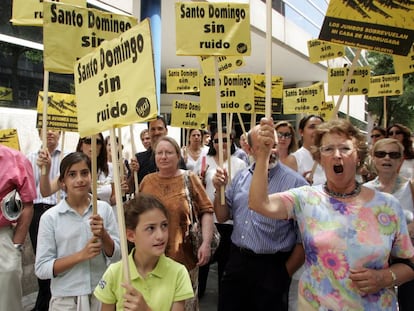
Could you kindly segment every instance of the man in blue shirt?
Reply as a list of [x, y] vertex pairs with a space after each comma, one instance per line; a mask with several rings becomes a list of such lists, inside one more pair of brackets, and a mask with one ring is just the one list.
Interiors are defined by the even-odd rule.
[[[224, 205], [220, 200], [220, 187], [227, 184], [227, 173], [218, 167], [213, 183], [217, 190], [214, 202], [214, 207], [217, 219], [220, 223], [232, 218], [234, 225], [233, 232], [231, 237], [232, 243], [229, 260], [220, 283], [218, 311], [245, 310], [288, 310], [288, 294], [291, 275], [304, 263], [304, 253], [297, 224], [292, 220], [276, 220], [265, 217], [249, 209], [248, 205], [249, 191], [254, 168], [254, 164], [248, 168], [238, 173], [226, 190], [226, 199]], [[277, 149], [269, 158], [269, 180], [268, 193], [280, 192], [308, 184], [306, 180], [300, 175], [281, 163], [277, 161]], [[258, 125], [248, 132], [248, 143], [251, 149], [251, 153], [254, 158], [258, 147], [257, 143]]]

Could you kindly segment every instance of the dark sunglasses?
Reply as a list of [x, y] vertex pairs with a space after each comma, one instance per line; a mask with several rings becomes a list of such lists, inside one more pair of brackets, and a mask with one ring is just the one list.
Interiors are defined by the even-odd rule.
[[[219, 139], [217, 138], [212, 141], [216, 144], [218, 144], [219, 143]], [[225, 137], [222, 139], [223, 143], [227, 143], [227, 138]]]
[[369, 137], [371, 137], [371, 139], [376, 138], [378, 138], [382, 136], [381, 134], [373, 134]]
[[390, 131], [389, 133], [388, 131], [388, 136], [398, 135], [402, 134], [402, 131]]
[[391, 159], [397, 159], [401, 158], [401, 153], [399, 152], [391, 152], [379, 151], [375, 151], [374, 154], [375, 157], [380, 158], [385, 158], [387, 154]]
[[286, 138], [284, 139], [292, 138], [292, 134], [291, 133], [287, 133], [277, 132], [278, 139], [279, 138]]
[[[82, 142], [82, 143], [90, 145], [92, 143], [92, 139], [90, 138], [85, 138], [81, 140]], [[102, 143], [103, 143], [101, 139], [96, 139], [96, 144], [98, 145], [102, 145]]]

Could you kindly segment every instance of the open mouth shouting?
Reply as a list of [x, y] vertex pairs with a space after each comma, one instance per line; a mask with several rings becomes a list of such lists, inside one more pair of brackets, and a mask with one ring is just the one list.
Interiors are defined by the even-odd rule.
[[340, 174], [343, 173], [344, 169], [342, 164], [335, 164], [333, 168], [333, 169], [336, 174]]

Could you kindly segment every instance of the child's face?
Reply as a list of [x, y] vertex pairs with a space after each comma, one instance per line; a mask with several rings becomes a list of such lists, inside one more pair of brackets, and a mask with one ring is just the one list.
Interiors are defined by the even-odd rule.
[[144, 213], [139, 216], [139, 221], [135, 229], [136, 230], [127, 229], [127, 237], [129, 241], [134, 243], [136, 248], [136, 253], [142, 254], [146, 254], [150, 256], [159, 256], [164, 254], [168, 239], [168, 222], [166, 217], [162, 211], [156, 208], [154, 208]]
[[88, 167], [85, 161], [81, 161], [72, 165], [66, 172], [62, 182], [65, 186], [65, 190], [68, 195], [82, 195], [89, 192], [91, 184], [91, 175]]

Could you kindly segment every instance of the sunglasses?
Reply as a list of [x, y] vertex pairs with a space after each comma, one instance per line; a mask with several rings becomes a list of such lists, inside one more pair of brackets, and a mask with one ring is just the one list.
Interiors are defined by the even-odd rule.
[[373, 134], [369, 137], [371, 137], [371, 139], [376, 138], [378, 138], [382, 136], [381, 134]]
[[[92, 139], [90, 138], [85, 138], [81, 140], [82, 142], [82, 143], [90, 145], [92, 143]], [[101, 139], [96, 139], [96, 144], [98, 145], [102, 145], [103, 143]]]
[[402, 156], [400, 152], [391, 152], [379, 151], [375, 151], [374, 154], [375, 157], [380, 158], [385, 158], [387, 154], [391, 159], [398, 159]]
[[292, 134], [291, 133], [287, 133], [277, 132], [278, 139], [279, 138], [283, 138], [287, 139], [292, 138]]
[[402, 134], [402, 131], [390, 131], [389, 133], [388, 131], [388, 136], [398, 135]]
[[[219, 143], [219, 139], [217, 138], [212, 141], [216, 144], [218, 144]], [[222, 139], [223, 143], [227, 143], [227, 138], [225, 137]]]

